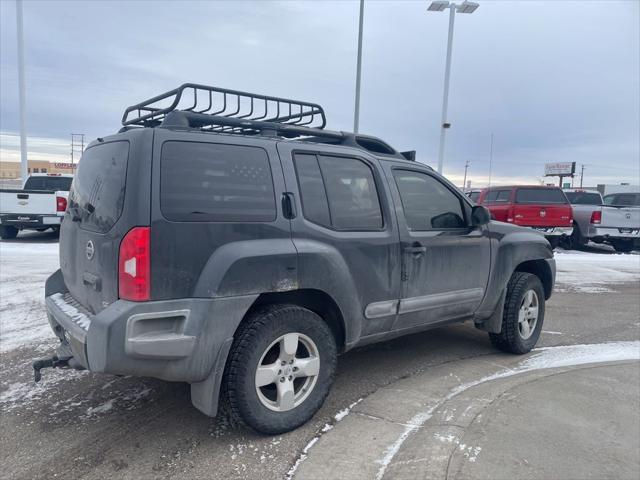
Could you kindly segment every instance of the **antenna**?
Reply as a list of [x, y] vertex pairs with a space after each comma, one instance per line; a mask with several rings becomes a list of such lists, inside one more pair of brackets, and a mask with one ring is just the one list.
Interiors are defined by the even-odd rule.
[[489, 168], [489, 188], [491, 185], [492, 167], [493, 151], [493, 147], [494, 135], [495, 134], [491, 133], [490, 140], [490, 149]]

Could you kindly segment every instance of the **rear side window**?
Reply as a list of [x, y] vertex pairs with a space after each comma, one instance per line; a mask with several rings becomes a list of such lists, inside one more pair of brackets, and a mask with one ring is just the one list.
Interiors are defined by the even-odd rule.
[[43, 177], [30, 177], [26, 180], [24, 188], [26, 190], [37, 190], [60, 191], [69, 191], [72, 183], [72, 177], [42, 176]]
[[601, 195], [597, 193], [587, 192], [565, 192], [565, 194], [571, 204], [578, 205], [602, 205], [602, 200]]
[[484, 201], [487, 203], [492, 203], [509, 202], [511, 190], [493, 190], [488, 192]]
[[606, 205], [623, 206], [640, 206], [640, 194], [628, 193], [621, 194], [614, 194], [608, 195], [604, 197], [604, 202]]
[[567, 200], [564, 194], [560, 189], [546, 188], [519, 188], [516, 193], [516, 203], [531, 204], [566, 204]]
[[450, 190], [438, 180], [424, 173], [406, 170], [394, 170], [394, 175], [401, 199], [406, 221], [409, 229], [414, 231], [437, 230], [456, 228], [462, 228], [466, 226], [462, 209], [461, 200]]
[[305, 218], [315, 223], [338, 230], [361, 231], [380, 230], [383, 226], [383, 219], [377, 189], [371, 168], [364, 162], [354, 158], [307, 154], [296, 154], [294, 159]]
[[76, 213], [80, 218], [80, 225], [82, 229], [103, 233], [111, 229], [121, 215], [124, 202], [129, 145], [128, 141], [120, 141], [99, 144], [88, 148], [84, 153], [78, 165], [72, 184], [69, 196], [69, 209], [77, 209]]
[[162, 214], [170, 221], [234, 222], [263, 222], [276, 220], [276, 210], [274, 189], [268, 155], [263, 149], [255, 147], [208, 143], [170, 141], [163, 144], [161, 158], [161, 174], [160, 199]]

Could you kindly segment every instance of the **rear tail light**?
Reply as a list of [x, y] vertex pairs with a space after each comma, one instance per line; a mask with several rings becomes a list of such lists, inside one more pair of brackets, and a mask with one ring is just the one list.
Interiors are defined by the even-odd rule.
[[593, 211], [591, 215], [590, 222], [592, 224], [599, 224], [601, 223], [602, 213], [600, 210], [596, 210], [598, 211]]
[[67, 207], [67, 199], [63, 197], [57, 196], [56, 199], [56, 211], [59, 212], [65, 212]]
[[150, 299], [150, 227], [135, 227], [128, 232], [123, 239], [120, 245], [119, 256], [119, 298], [126, 300], [137, 301], [146, 301]]

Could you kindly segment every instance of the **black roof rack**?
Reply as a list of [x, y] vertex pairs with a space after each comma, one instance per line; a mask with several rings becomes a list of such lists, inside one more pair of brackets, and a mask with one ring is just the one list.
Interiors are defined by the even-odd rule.
[[323, 108], [319, 104], [196, 84], [186, 83], [177, 88], [129, 107], [124, 112], [121, 131], [138, 127], [196, 128], [205, 131], [249, 135], [269, 135], [287, 138], [305, 137], [305, 141], [346, 145], [364, 149], [370, 152], [405, 159], [415, 159], [399, 153], [383, 141], [375, 137], [335, 131], [325, 130], [326, 120]]
[[179, 111], [225, 118], [234, 118], [249, 121], [269, 122], [323, 129], [327, 123], [324, 111], [318, 104], [215, 87], [186, 83], [177, 88], [129, 107], [125, 110], [122, 121], [123, 126], [137, 126], [152, 127], [161, 125], [171, 112]]

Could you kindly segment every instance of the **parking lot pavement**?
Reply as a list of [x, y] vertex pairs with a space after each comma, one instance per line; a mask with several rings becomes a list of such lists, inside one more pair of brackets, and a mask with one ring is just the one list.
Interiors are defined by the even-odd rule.
[[[360, 409], [370, 406], [384, 390], [423, 378], [428, 384], [447, 378], [472, 381], [482, 379], [489, 366], [497, 370], [521, 362], [523, 358], [500, 354], [491, 348], [485, 334], [468, 325], [449, 326], [349, 352], [340, 358], [336, 382], [323, 408], [308, 424], [286, 435], [266, 437], [234, 425], [224, 413], [215, 419], [206, 418], [190, 405], [188, 386], [153, 380], [54, 370], [45, 371], [42, 384], [32, 385], [30, 364], [33, 359], [45, 355], [54, 343], [45, 326], [42, 301], [43, 279], [57, 267], [57, 243], [25, 242], [0, 243], [0, 345], [2, 352], [0, 379], [0, 450], [5, 452], [0, 478], [246, 478], [283, 478], [306, 471], [325, 443], [359, 417], [367, 418]], [[549, 303], [540, 345], [550, 347], [640, 340], [640, 306], [639, 293], [640, 255], [611, 255], [618, 260], [599, 263], [598, 274], [620, 272], [619, 283], [603, 282], [597, 275], [583, 276], [558, 285], [558, 291]], [[577, 437], [587, 431], [614, 446], [610, 431], [602, 433], [604, 423], [614, 420], [613, 413], [575, 403], [589, 385], [609, 385], [614, 403], [632, 405], [639, 398], [638, 387], [629, 381], [623, 384], [609, 384], [587, 377], [570, 381], [574, 375], [584, 375], [582, 368], [563, 367], [562, 375], [512, 387], [516, 399], [535, 397], [531, 415], [551, 415], [538, 405], [554, 398], [547, 390], [562, 389], [586, 418], [576, 422]], [[467, 445], [482, 446], [473, 463], [463, 456], [457, 476], [491, 475], [491, 465], [496, 462], [506, 469], [521, 453], [507, 441], [494, 451], [480, 435]], [[503, 421], [526, 432], [526, 422], [515, 423], [517, 405], [507, 393], [480, 417], [488, 421], [465, 433], [494, 435]], [[419, 446], [434, 445], [411, 433], [390, 459], [383, 476], [390, 478], [403, 473], [394, 465]], [[558, 253], [559, 272], [571, 275], [571, 263], [582, 265], [593, 258], [576, 259], [572, 253]], [[412, 400], [420, 405], [435, 398], [429, 388]], [[375, 439], [383, 453], [397, 437]], [[638, 408], [629, 410], [627, 426], [638, 422]], [[377, 475], [381, 465], [376, 456], [368, 466]], [[391, 416], [394, 403], [381, 404], [381, 412]], [[365, 439], [354, 430], [352, 448]], [[611, 373], [611, 378], [630, 376], [629, 370]], [[507, 386], [525, 376], [500, 380]], [[638, 441], [634, 436], [617, 438], [621, 441]], [[620, 458], [633, 460], [620, 447]], [[622, 470], [611, 473], [616, 479], [626, 473]], [[406, 426], [394, 424], [400, 436]], [[453, 467], [459, 464], [456, 456], [450, 456]], [[402, 412], [395, 410], [399, 424]], [[523, 457], [533, 463], [537, 457]], [[559, 436], [567, 427], [557, 428]], [[483, 388], [496, 384], [488, 381]], [[469, 394], [482, 390], [470, 389]]]

